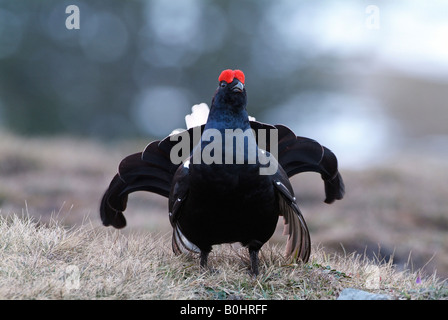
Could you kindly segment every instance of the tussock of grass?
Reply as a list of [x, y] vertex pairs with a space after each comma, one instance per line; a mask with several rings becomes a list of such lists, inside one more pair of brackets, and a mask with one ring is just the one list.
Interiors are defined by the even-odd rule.
[[256, 279], [248, 273], [248, 261], [246, 249], [227, 245], [219, 246], [212, 252], [209, 261], [212, 271], [204, 271], [199, 268], [197, 258], [189, 256], [176, 256], [171, 252], [169, 236], [156, 236], [134, 233], [125, 235], [112, 229], [96, 228], [86, 223], [79, 227], [68, 229], [53, 221], [47, 225], [42, 225], [27, 217], [23, 218], [14, 215], [0, 218], [0, 299], [335, 299], [343, 288], [352, 287], [378, 293], [386, 293], [397, 299], [440, 299], [448, 297], [448, 287], [434, 276], [425, 276], [417, 272], [397, 272], [391, 263], [371, 262], [359, 255], [338, 256], [325, 254], [323, 248], [314, 248], [310, 262], [306, 264], [294, 264], [283, 257], [283, 247], [275, 245], [267, 245], [262, 249], [260, 274]]

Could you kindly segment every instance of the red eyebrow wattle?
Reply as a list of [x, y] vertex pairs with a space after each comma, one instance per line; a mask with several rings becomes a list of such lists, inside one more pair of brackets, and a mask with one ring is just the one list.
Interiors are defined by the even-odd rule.
[[227, 69], [223, 71], [222, 71], [218, 79], [220, 81], [218, 82], [224, 81], [228, 83], [230, 83], [236, 78], [244, 84], [245, 78], [244, 73], [240, 70], [235, 70]]
[[245, 82], [245, 77], [244, 73], [240, 70], [234, 70], [235, 78], [237, 78], [240, 82], [244, 84]]

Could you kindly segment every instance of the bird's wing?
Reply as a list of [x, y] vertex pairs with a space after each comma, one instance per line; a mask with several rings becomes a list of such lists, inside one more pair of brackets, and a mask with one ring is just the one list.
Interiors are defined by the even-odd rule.
[[[330, 203], [343, 198], [345, 191], [343, 180], [338, 170], [337, 158], [331, 150], [321, 145], [316, 141], [308, 138], [297, 136], [288, 127], [281, 125], [277, 125], [273, 126], [255, 121], [251, 121], [251, 126], [255, 131], [258, 145], [258, 129], [264, 129], [269, 130], [276, 129], [278, 137], [277, 152], [277, 159], [279, 163], [289, 177], [302, 172], [311, 171], [319, 173], [324, 181], [326, 197], [325, 202]], [[276, 153], [271, 149], [270, 134], [266, 133], [266, 150], [272, 154]]]
[[[128, 195], [133, 192], [140, 191], [149, 191], [161, 195], [165, 197], [169, 197], [173, 177], [180, 163], [173, 162], [171, 158], [171, 151], [174, 145], [181, 142], [183, 139], [187, 139], [186, 150], [192, 150], [192, 147], [199, 139], [204, 126], [199, 126], [177, 134], [169, 136], [160, 141], [154, 141], [149, 144], [143, 152], [133, 154], [123, 159], [120, 164], [118, 172], [112, 180], [102, 199], [100, 207], [100, 214], [102, 221], [105, 226], [111, 225], [116, 228], [122, 228], [126, 226], [126, 220], [123, 213], [127, 205]], [[190, 154], [185, 154], [186, 159]], [[195, 130], [200, 134], [194, 134]]]
[[142, 153], [135, 153], [123, 159], [120, 164], [118, 172], [112, 180], [102, 199], [100, 207], [100, 214], [102, 221], [105, 226], [111, 225], [116, 228], [122, 228], [126, 226], [126, 220], [122, 212], [126, 209], [129, 194], [136, 191], [146, 191], [153, 192], [168, 197], [171, 183], [172, 175], [164, 166], [160, 166], [156, 163], [147, 162], [142, 160]]
[[[174, 175], [180, 164], [171, 162], [171, 152], [173, 147], [183, 139], [188, 139], [187, 144], [190, 152], [198, 142], [204, 128], [202, 125], [168, 137], [160, 141], [154, 141], [149, 144], [142, 153], [137, 153], [124, 158], [120, 164], [118, 173], [112, 180], [102, 199], [100, 209], [101, 218], [105, 226], [111, 225], [117, 228], [125, 228], [126, 222], [123, 213], [127, 204], [128, 194], [137, 191], [150, 191], [168, 197]], [[337, 160], [334, 154], [314, 140], [302, 137], [298, 137], [288, 128], [282, 125], [273, 126], [255, 121], [251, 121], [251, 126], [255, 131], [258, 144], [258, 129], [276, 129], [278, 134], [278, 162], [289, 177], [301, 172], [312, 171], [320, 173], [325, 183], [326, 203], [330, 203], [337, 199], [342, 199], [344, 192], [344, 183], [338, 171]], [[267, 151], [271, 151], [270, 135], [266, 134], [265, 146]]]
[[311, 250], [311, 241], [307, 225], [296, 202], [290, 182], [285, 173], [280, 171], [273, 178], [273, 182], [278, 196], [279, 202], [280, 214], [284, 219], [284, 235], [289, 235], [286, 246], [285, 254], [294, 258], [294, 260], [300, 260], [306, 263], [309, 259]]

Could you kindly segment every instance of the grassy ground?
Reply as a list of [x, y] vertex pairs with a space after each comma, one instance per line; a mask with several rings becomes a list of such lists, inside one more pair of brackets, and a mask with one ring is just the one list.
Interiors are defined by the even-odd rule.
[[[119, 142], [109, 145], [70, 138], [40, 138], [26, 139], [3, 133], [0, 142], [0, 207], [1, 223], [0, 298], [195, 298], [205, 299], [234, 298], [310, 298], [332, 299], [345, 287], [366, 288], [367, 270], [380, 270], [382, 282], [379, 291], [389, 293], [398, 298], [443, 298], [447, 290], [439, 283], [448, 276], [448, 196], [448, 162], [409, 153], [378, 167], [357, 171], [341, 168], [347, 189], [346, 198], [331, 205], [324, 204], [323, 184], [316, 174], [303, 174], [292, 179], [298, 201], [309, 227], [314, 248], [310, 263], [304, 266], [292, 265], [281, 256], [285, 239], [281, 235], [281, 221], [269, 247], [264, 247], [262, 274], [256, 280], [247, 275], [246, 252], [225, 246], [216, 249], [210, 260], [217, 273], [204, 273], [199, 270], [196, 259], [172, 256], [168, 236], [170, 229], [167, 214], [167, 199], [147, 193], [131, 194], [126, 214], [129, 226], [120, 233], [101, 226], [98, 212], [99, 200], [117, 169], [119, 161], [127, 155], [143, 149], [148, 141]], [[75, 266], [80, 272], [81, 288], [74, 290], [63, 289], [70, 272], [70, 266]], [[40, 223], [10, 217], [23, 213]], [[382, 260], [381, 266], [374, 264], [372, 269], [371, 262]], [[90, 222], [87, 228], [83, 223], [87, 216]], [[417, 284], [419, 278], [428, 279]]]
[[423, 277], [417, 272], [397, 272], [391, 264], [369, 261], [359, 255], [339, 256], [326, 254], [322, 248], [315, 248], [310, 262], [306, 264], [294, 264], [283, 258], [280, 246], [270, 245], [263, 248], [261, 256], [261, 273], [256, 279], [248, 273], [248, 256], [246, 250], [228, 245], [217, 247], [209, 259], [213, 271], [204, 271], [199, 268], [197, 258], [186, 256], [176, 256], [172, 253], [167, 236], [155, 237], [142, 233], [124, 234], [91, 226], [87, 223], [80, 227], [69, 229], [54, 221], [46, 225], [39, 224], [27, 217], [12, 216], [0, 219], [0, 299], [335, 299], [344, 287], [353, 287], [377, 293], [385, 293], [396, 299], [448, 299], [448, 287], [435, 277]]

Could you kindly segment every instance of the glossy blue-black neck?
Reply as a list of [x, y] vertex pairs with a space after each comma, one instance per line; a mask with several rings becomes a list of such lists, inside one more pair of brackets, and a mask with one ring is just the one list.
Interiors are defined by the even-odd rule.
[[[228, 163], [229, 159], [231, 163], [241, 163], [240, 160], [244, 159], [242, 163], [248, 163], [252, 155], [256, 155], [257, 147], [254, 135], [251, 130], [248, 114], [246, 110], [247, 100], [246, 91], [243, 85], [237, 79], [229, 83], [221, 82], [213, 98], [210, 111], [207, 122], [205, 126], [200, 145], [201, 150], [210, 151], [211, 157], [221, 164]], [[219, 137], [215, 136], [218, 132]], [[214, 153], [219, 151], [219, 154]]]
[[248, 118], [248, 114], [246, 110], [247, 100], [246, 90], [245, 89], [241, 92], [232, 89], [238, 80], [235, 79], [232, 83], [226, 84], [221, 84], [216, 91], [212, 101], [211, 107], [205, 129], [219, 129], [223, 134], [225, 129], [240, 129], [245, 130], [250, 128], [250, 124]]

